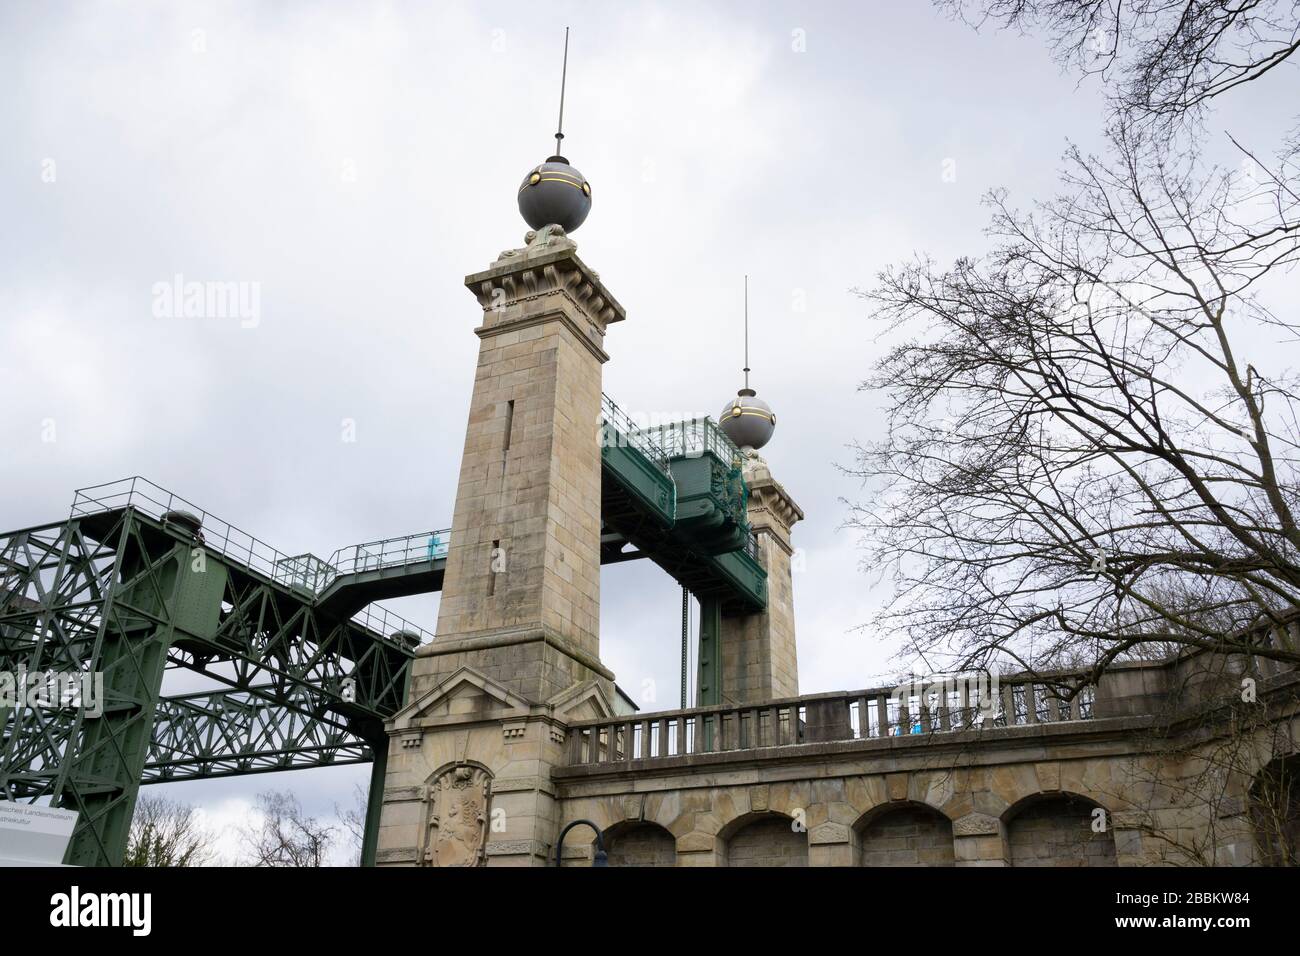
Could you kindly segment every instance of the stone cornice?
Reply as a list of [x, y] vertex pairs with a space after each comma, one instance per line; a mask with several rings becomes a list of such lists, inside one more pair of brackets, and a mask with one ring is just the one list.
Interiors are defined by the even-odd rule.
[[[482, 339], [553, 321], [559, 322], [567, 328], [582, 345], [588, 349], [602, 364], [610, 358], [596, 340], [597, 336], [587, 333], [565, 310], [553, 309], [541, 314], [531, 315], [490, 325], [485, 325], [475, 329], [475, 333]], [[594, 324], [589, 324], [592, 332], [601, 332]]]
[[751, 451], [743, 465], [743, 469], [750, 496], [748, 510], [751, 521], [761, 528], [766, 518], [787, 536], [793, 525], [805, 517], [804, 513], [781, 483], [774, 479], [766, 460], [756, 452]]
[[417, 657], [432, 657], [469, 652], [485, 648], [539, 642], [545, 642], [578, 662], [595, 673], [610, 680], [614, 680], [614, 674], [597, 659], [581, 649], [573, 642], [545, 628], [539, 628], [533, 624], [520, 627], [505, 629], [491, 629], [479, 632], [472, 632], [436, 638], [433, 642], [421, 646], [415, 652]]
[[523, 249], [506, 251], [489, 269], [467, 276], [464, 283], [476, 297], [486, 314], [502, 311], [513, 305], [541, 298], [550, 294], [561, 294], [602, 331], [609, 324], [625, 319], [625, 310], [603, 285], [598, 276], [576, 255], [576, 246], [570, 241], [537, 241]]
[[749, 482], [750, 499], [749, 510], [752, 521], [756, 513], [770, 515], [773, 521], [788, 534], [793, 525], [804, 518], [802, 510], [780, 483], [773, 479], [768, 472], [766, 477], [760, 477]]

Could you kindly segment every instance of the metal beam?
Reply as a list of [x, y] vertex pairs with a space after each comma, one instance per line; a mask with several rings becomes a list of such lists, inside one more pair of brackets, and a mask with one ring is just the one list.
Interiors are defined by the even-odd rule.
[[[0, 537], [0, 670], [103, 674], [103, 711], [54, 709], [22, 703], [0, 716], [0, 798], [62, 805], [80, 812], [67, 862], [113, 866], [121, 861], [139, 783], [366, 760], [367, 743], [383, 740], [382, 723], [403, 705], [413, 648], [402, 621], [368, 610], [359, 620], [332, 615], [315, 606], [311, 596], [228, 557], [176, 526], [129, 507], [79, 515], [67, 521]], [[159, 700], [163, 671], [167, 666], [188, 668], [230, 688], [229, 692]]]
[[147, 784], [370, 762], [374, 757], [367, 743], [343, 721], [337, 720], [320, 697], [300, 688], [289, 705], [277, 700], [277, 689], [269, 686], [242, 690], [218, 690], [162, 698], [158, 703], [151, 744], [144, 768], [142, 783]]

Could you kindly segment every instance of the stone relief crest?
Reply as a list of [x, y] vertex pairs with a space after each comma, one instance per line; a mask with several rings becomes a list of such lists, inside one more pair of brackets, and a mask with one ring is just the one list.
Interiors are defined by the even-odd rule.
[[476, 866], [482, 864], [489, 816], [490, 777], [487, 771], [473, 764], [460, 763], [440, 773], [429, 785], [426, 798], [428, 807], [424, 856], [424, 864], [428, 866]]

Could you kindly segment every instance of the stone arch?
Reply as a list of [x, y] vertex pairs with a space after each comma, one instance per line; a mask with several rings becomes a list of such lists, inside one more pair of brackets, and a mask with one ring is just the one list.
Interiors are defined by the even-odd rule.
[[[602, 838], [612, 830], [629, 821], [618, 798], [589, 798], [569, 802], [555, 831], [556, 835], [567, 825], [576, 820], [589, 820], [599, 828]], [[596, 833], [589, 827], [581, 826], [573, 829], [565, 837], [562, 866], [571, 867], [590, 866], [594, 855]], [[553, 864], [555, 849], [552, 845], [548, 857], [548, 865]]]
[[[1010, 807], [1003, 815], [1009, 864], [1014, 867], [1033, 866], [1062, 867], [1105, 867], [1118, 865], [1111, 812], [1093, 799], [1069, 791], [1058, 791], [1028, 796]], [[1106, 812], [1106, 829], [1099, 833], [1093, 828], [1097, 808]]]
[[670, 867], [676, 865], [676, 839], [670, 831], [657, 823], [641, 820], [630, 820], [617, 823], [605, 830], [602, 835], [610, 866], [646, 867]]
[[775, 811], [761, 811], [744, 814], [728, 823], [718, 834], [722, 865], [733, 867], [792, 867], [808, 865], [808, 840], [806, 830], [796, 829], [794, 818]]
[[1249, 791], [1249, 814], [1260, 863], [1267, 866], [1300, 866], [1300, 754], [1293, 753], [1274, 759], [1261, 768], [1253, 779]]
[[952, 820], [929, 803], [905, 800], [882, 804], [865, 813], [854, 826], [857, 836], [859, 866], [953, 866], [955, 862]]

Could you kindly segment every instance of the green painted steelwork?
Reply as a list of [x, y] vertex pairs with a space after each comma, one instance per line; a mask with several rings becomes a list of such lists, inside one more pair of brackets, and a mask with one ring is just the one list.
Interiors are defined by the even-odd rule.
[[602, 469], [613, 475], [620, 484], [625, 494], [632, 498], [642, 510], [666, 527], [670, 527], [674, 522], [676, 506], [675, 485], [672, 477], [656, 469], [634, 448], [612, 444], [602, 446]]
[[676, 487], [669, 467], [666, 453], [644, 430], [638, 429], [627, 415], [607, 396], [602, 396], [602, 421], [600, 435], [602, 470], [615, 478], [621, 487], [623, 494], [631, 499], [654, 520], [666, 528], [674, 524], [676, 513]]
[[690, 596], [688, 589], [682, 588], [682, 620], [680, 686], [680, 707], [685, 710], [689, 705], [688, 695], [689, 641], [689, 624], [690, 620], [689, 609]]
[[287, 703], [280, 701], [273, 687], [257, 687], [246, 690], [219, 690], [164, 697], [158, 702], [150, 747], [141, 782], [150, 784], [370, 762], [374, 755], [365, 741], [353, 731], [351, 722], [332, 713], [310, 689], [299, 689]]
[[709, 555], [725, 554], [742, 548], [749, 531], [746, 510], [747, 490], [738, 465], [720, 460], [710, 452], [695, 458], [672, 459], [673, 474], [677, 488], [677, 511], [675, 529], [677, 535]]
[[[325, 612], [289, 581], [275, 579], [275, 560], [255, 547], [246, 550], [264, 570], [231, 560], [210, 535], [222, 525], [204, 520], [205, 541], [179, 524], [148, 513], [143, 502], [91, 511], [81, 497], [71, 520], [0, 537], [0, 670], [103, 674], [103, 710], [19, 705], [5, 715], [0, 764], [0, 796], [8, 800], [56, 804], [80, 811], [67, 862], [106, 865], [120, 864], [138, 787], [142, 780], [190, 779], [324, 763], [342, 752], [357, 760], [372, 758], [357, 743], [386, 748], [382, 723], [403, 704], [414, 646], [429, 635], [373, 606], [355, 617]], [[231, 689], [231, 695], [200, 703], [192, 696], [158, 699], [165, 669], [187, 668]], [[275, 728], [260, 721], [251, 699], [269, 702], [277, 715]], [[288, 714], [304, 715], [310, 723], [287, 727]], [[330, 754], [332, 734], [343, 749]]]
[[383, 803], [384, 784], [386, 773], [388, 751], [386, 739], [383, 746], [376, 746], [373, 750], [373, 759], [369, 786], [361, 852], [361, 865], [368, 867], [375, 865], [379, 829]]
[[705, 598], [700, 601], [700, 626], [696, 707], [720, 705], [722, 701], [722, 678], [720, 640], [721, 624], [721, 602], [715, 598]]
[[606, 528], [620, 534], [700, 599], [718, 597], [725, 613], [745, 613], [764, 610], [767, 599], [766, 575], [746, 517], [748, 490], [740, 470], [741, 452], [709, 418], [640, 430], [607, 396], [602, 407], [602, 519]]

